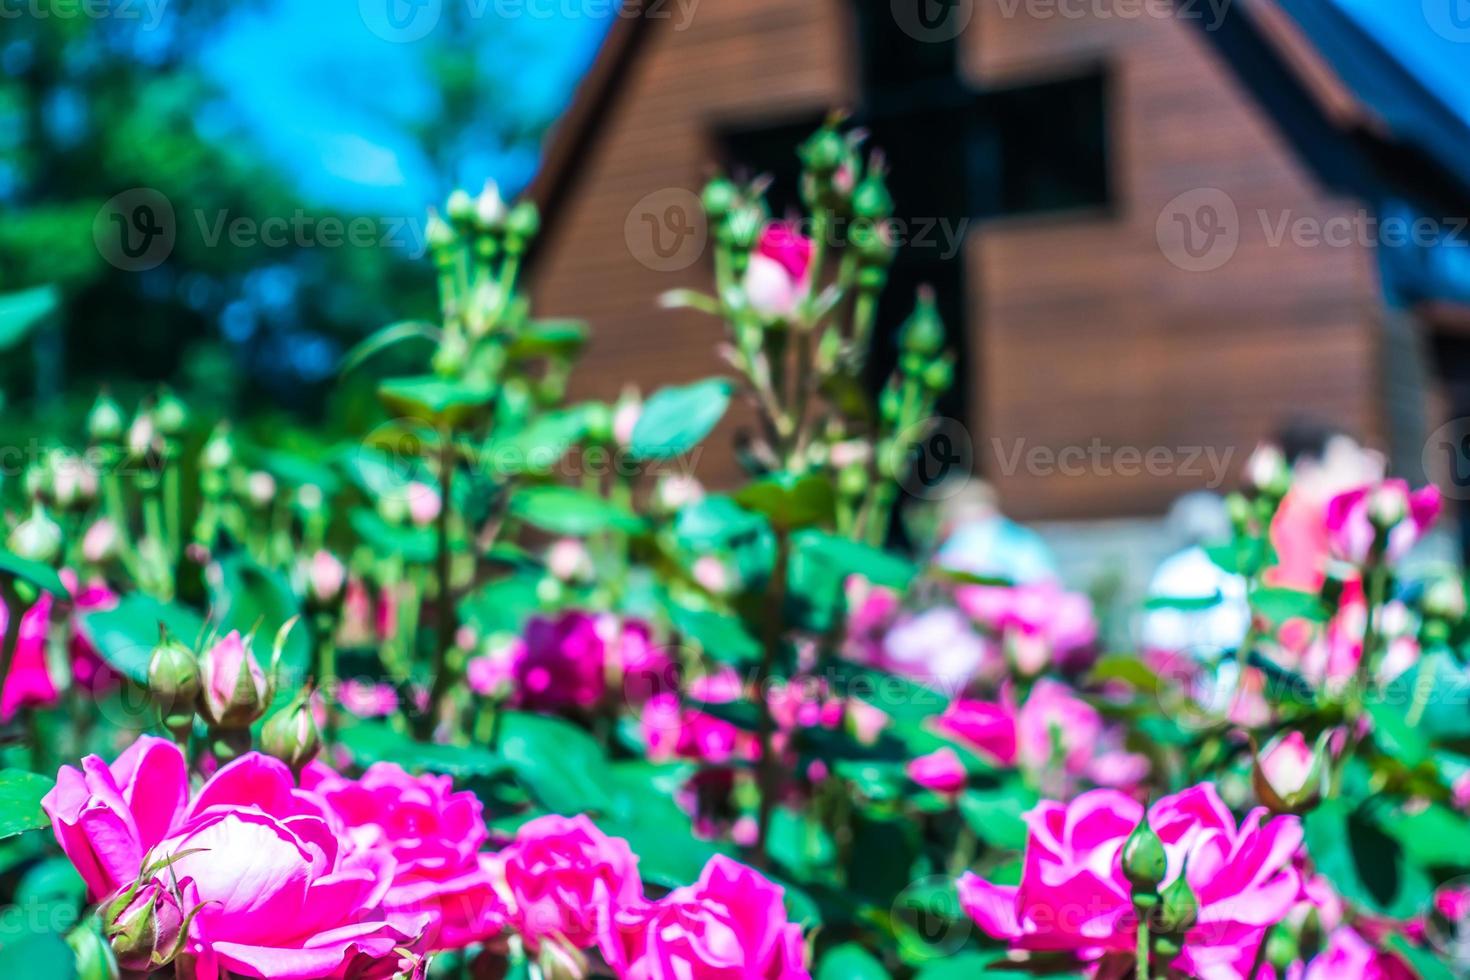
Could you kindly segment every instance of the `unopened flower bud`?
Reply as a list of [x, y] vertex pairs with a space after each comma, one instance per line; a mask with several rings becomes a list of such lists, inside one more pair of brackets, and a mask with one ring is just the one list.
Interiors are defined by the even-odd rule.
[[901, 348], [904, 352], [926, 358], [936, 356], [943, 348], [946, 336], [944, 324], [938, 313], [933, 290], [926, 287], [920, 290], [915, 309], [900, 329], [899, 339]]
[[252, 506], [259, 508], [267, 507], [275, 498], [277, 487], [274, 477], [264, 471], [255, 471], [249, 474], [246, 483], [246, 496]]
[[150, 974], [171, 963], [183, 947], [188, 917], [176, 893], [157, 876], [144, 883], [135, 885], [106, 905], [100, 912], [104, 930], [120, 969], [132, 973]]
[[89, 436], [93, 442], [104, 444], [116, 443], [121, 440], [126, 429], [127, 423], [120, 405], [104, 391], [95, 401], [88, 415], [87, 426]]
[[194, 652], [175, 640], [164, 635], [152, 652], [147, 669], [149, 695], [168, 729], [176, 735], [187, 732], [192, 727], [195, 706], [203, 685], [198, 660]]
[[1255, 491], [1279, 497], [1284, 495], [1290, 484], [1290, 470], [1285, 456], [1279, 447], [1270, 443], [1263, 443], [1254, 450], [1245, 467], [1245, 479], [1249, 487]]
[[346, 577], [346, 569], [342, 561], [329, 551], [321, 548], [312, 557], [309, 563], [307, 585], [310, 599], [319, 606], [330, 606], [341, 596]]
[[707, 216], [716, 222], [728, 215], [738, 200], [738, 192], [733, 183], [723, 177], [718, 177], [707, 183], [702, 196], [702, 203]]
[[888, 217], [893, 211], [894, 203], [882, 174], [874, 172], [870, 174], [859, 183], [853, 191], [852, 206], [854, 214], [861, 219], [875, 220]]
[[308, 697], [299, 697], [286, 708], [271, 717], [262, 728], [261, 745], [264, 752], [284, 762], [295, 772], [299, 772], [315, 759], [321, 748], [321, 737]]
[[947, 360], [935, 360], [928, 364], [924, 369], [921, 375], [921, 381], [929, 391], [938, 394], [948, 390], [953, 380], [953, 365]]
[[1301, 732], [1293, 731], [1277, 739], [1255, 755], [1252, 773], [1252, 783], [1259, 800], [1273, 812], [1301, 814], [1314, 806], [1321, 795], [1327, 743], [1331, 736], [1329, 732], [1319, 739], [1316, 748], [1308, 744]]
[[188, 425], [188, 414], [186, 406], [170, 389], [164, 388], [159, 394], [151, 413], [158, 431], [166, 438], [173, 439], [181, 435]]
[[264, 714], [270, 704], [272, 693], [269, 679], [238, 631], [232, 631], [206, 651], [202, 659], [202, 692], [200, 700], [201, 713], [214, 727], [229, 730], [245, 729]]
[[119, 544], [119, 536], [117, 526], [109, 518], [99, 518], [85, 532], [82, 544], [82, 553], [86, 561], [93, 564], [103, 564], [116, 556]]
[[580, 581], [591, 577], [593, 570], [590, 556], [584, 543], [578, 538], [561, 538], [552, 544], [547, 553], [547, 568], [557, 578], [565, 582]]
[[449, 221], [457, 225], [465, 225], [474, 220], [476, 209], [474, 200], [466, 190], [456, 188], [449, 196], [446, 203], [446, 211]]
[[1457, 620], [1465, 617], [1467, 605], [1464, 583], [1456, 575], [1446, 575], [1437, 579], [1426, 588], [1423, 600], [1423, 609], [1428, 615], [1450, 620]]
[[1182, 936], [1197, 922], [1199, 913], [1199, 902], [1187, 879], [1186, 873], [1187, 867], [1183, 867], [1173, 882], [1164, 888], [1160, 895], [1161, 900], [1159, 908], [1157, 926], [1165, 936]]
[[475, 202], [477, 225], [481, 231], [490, 232], [499, 230], [507, 215], [507, 210], [497, 184], [492, 180], [488, 180]]
[[455, 232], [451, 226], [442, 218], [437, 210], [431, 208], [428, 213], [424, 231], [426, 243], [431, 250], [438, 250], [453, 246], [456, 240]]
[[536, 237], [540, 228], [540, 215], [536, 205], [529, 201], [521, 201], [512, 208], [506, 218], [507, 247], [512, 248], [518, 243], [523, 245]]
[[234, 445], [228, 424], [221, 422], [213, 431], [203, 447], [200, 458], [201, 468], [219, 471], [228, 468], [234, 460]]
[[1373, 490], [1368, 502], [1368, 513], [1373, 525], [1380, 530], [1389, 530], [1401, 523], [1408, 514], [1409, 504], [1406, 491], [1402, 486], [1391, 482], [1382, 484]]
[[130, 456], [136, 460], [144, 459], [152, 450], [158, 433], [152, 418], [147, 412], [139, 414], [128, 429], [126, 436], [126, 444]]
[[438, 490], [426, 483], [416, 481], [409, 484], [405, 491], [408, 512], [413, 523], [420, 527], [426, 527], [434, 523], [441, 513], [442, 501]]
[[836, 170], [847, 154], [847, 143], [837, 131], [830, 127], [824, 127], [807, 140], [800, 148], [799, 155], [807, 167], [816, 174], [830, 174]]
[[625, 392], [614, 407], [611, 427], [613, 440], [620, 446], [626, 447], [631, 444], [634, 431], [643, 409], [643, 404], [635, 392]]
[[11, 551], [24, 558], [49, 564], [59, 555], [62, 541], [62, 530], [40, 503], [36, 502], [27, 518], [15, 526], [8, 539], [8, 546]]
[[1162, 841], [1149, 825], [1146, 814], [1125, 842], [1122, 852], [1122, 866], [1125, 876], [1132, 886], [1136, 903], [1139, 896], [1155, 896], [1167, 872], [1167, 856]]

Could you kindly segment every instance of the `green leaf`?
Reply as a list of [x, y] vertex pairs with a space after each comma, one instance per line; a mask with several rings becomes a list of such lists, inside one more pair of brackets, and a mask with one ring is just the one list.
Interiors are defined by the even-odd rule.
[[77, 974], [75, 954], [61, 937], [53, 933], [23, 932], [12, 929], [0, 933], [0, 961], [10, 963], [14, 969], [24, 963], [24, 975], [49, 980], [75, 980]]
[[686, 453], [705, 439], [726, 413], [733, 390], [732, 383], [725, 379], [711, 378], [685, 386], [664, 388], [655, 393], [645, 402], [633, 432], [630, 448], [635, 457], [648, 460], [666, 459]]
[[459, 611], [461, 619], [474, 624], [483, 636], [498, 633], [520, 633], [526, 622], [542, 608], [538, 592], [539, 574], [517, 574], [490, 581], [461, 601]]
[[[220, 624], [221, 633], [236, 630], [247, 636], [254, 630], [259, 641], [267, 645], [273, 642], [278, 632], [288, 621], [301, 615], [302, 609], [299, 600], [282, 573], [261, 567], [241, 551], [223, 559], [218, 566], [219, 575], [208, 575], [213, 618]], [[290, 632], [282, 652], [281, 665], [284, 689], [289, 690], [301, 682], [311, 670], [313, 645], [310, 626], [299, 621]], [[257, 656], [264, 666], [269, 658], [268, 646], [257, 647]]]
[[499, 751], [518, 778], [548, 811], [569, 815], [585, 812], [604, 812], [612, 806], [613, 801], [603, 781], [607, 761], [597, 741], [584, 730], [564, 720], [520, 712], [506, 711], [500, 721]]
[[835, 492], [831, 480], [815, 475], [797, 477], [784, 473], [770, 476], [748, 485], [735, 495], [735, 499], [741, 506], [764, 515], [778, 529], [793, 529], [831, 522], [835, 508]]
[[484, 748], [456, 746], [419, 742], [381, 722], [363, 722], [343, 729], [338, 737], [357, 765], [365, 767], [377, 762], [393, 762], [415, 773], [427, 772], [451, 776], [457, 779], [497, 776], [506, 773], [510, 767], [499, 755]]
[[[1436, 743], [1455, 743], [1470, 744], [1470, 711], [1466, 710], [1466, 692], [1470, 690], [1470, 673], [1445, 650], [1434, 650], [1427, 653], [1412, 667], [1393, 681], [1384, 695], [1383, 700], [1391, 700], [1406, 706], [1417, 700], [1424, 705], [1417, 727], [1422, 736]], [[1419, 685], [1425, 685], [1428, 690], [1421, 690]]]
[[79, 909], [86, 903], [87, 887], [69, 859], [62, 857], [48, 857], [28, 869], [15, 893], [15, 904], [40, 906], [51, 904], [69, 906], [74, 909]]
[[1404, 712], [1404, 705], [1374, 698], [1368, 702], [1367, 709], [1373, 723], [1373, 739], [1381, 750], [1410, 768], [1416, 767], [1429, 757], [1430, 746], [1423, 732], [1409, 724]]
[[1399, 841], [1385, 830], [1385, 825], [1403, 817], [1393, 807], [1371, 799], [1355, 807], [1344, 799], [1330, 799], [1304, 818], [1306, 847], [1319, 872], [1326, 876], [1345, 899], [1371, 912], [1397, 919], [1411, 918], [1426, 908], [1432, 894], [1432, 882], [1422, 867], [1412, 861]]
[[667, 888], [681, 887], [696, 881], [708, 860], [717, 854], [730, 852], [730, 848], [697, 838], [691, 816], [677, 804], [676, 795], [692, 774], [692, 767], [685, 765], [667, 765], [635, 761], [617, 763], [604, 767], [605, 808], [597, 817], [598, 826], [608, 834], [624, 838], [639, 857], [639, 872], [643, 880]]
[[581, 350], [586, 343], [590, 334], [587, 324], [583, 321], [568, 319], [532, 321], [521, 330], [509, 348], [509, 355], [514, 358], [522, 359], [551, 356], [571, 357]]
[[361, 341], [345, 354], [340, 365], [340, 370], [345, 373], [351, 371], [376, 354], [411, 339], [421, 339], [437, 344], [442, 333], [432, 324], [421, 321], [400, 321], [381, 328]]
[[993, 847], [1008, 850], [1023, 850], [1029, 832], [1023, 815], [1037, 804], [1038, 800], [1035, 794], [1017, 782], [997, 789], [968, 789], [959, 798], [958, 807], [961, 814], [978, 837]]
[[585, 437], [588, 427], [588, 414], [585, 406], [575, 406], [563, 410], [542, 414], [515, 435], [493, 441], [481, 456], [487, 472], [497, 480], [527, 472], [548, 474], [565, 455]]
[[919, 723], [942, 713], [950, 705], [950, 699], [933, 689], [895, 674], [841, 660], [829, 665], [836, 689], [880, 709], [899, 722]]
[[890, 975], [883, 965], [864, 948], [854, 943], [845, 943], [832, 949], [822, 958], [817, 974], [816, 980], [887, 980]]
[[54, 787], [54, 780], [25, 771], [8, 769], [0, 771], [0, 841], [19, 834], [48, 827], [51, 823], [40, 807], [41, 799]]
[[1162, 690], [1162, 682], [1157, 673], [1133, 653], [1106, 655], [1098, 660], [1088, 675], [1088, 686], [1095, 686], [1111, 681], [1122, 681], [1146, 694], [1153, 694]]
[[55, 569], [46, 564], [21, 557], [8, 550], [0, 549], [0, 575], [7, 575], [13, 579], [24, 581], [59, 598], [70, 599], [70, 593], [61, 580]]
[[728, 496], [712, 494], [682, 508], [674, 518], [674, 534], [680, 545], [697, 553], [718, 549], [732, 548], [741, 539], [770, 533], [769, 523], [763, 516], [743, 508]]
[[1218, 588], [1212, 594], [1204, 596], [1151, 596], [1145, 600], [1144, 607], [1148, 610], [1174, 610], [1186, 612], [1196, 612], [1210, 609], [1220, 604], [1224, 599]]
[[1395, 820], [1385, 822], [1384, 827], [1402, 846], [1409, 859], [1425, 867], [1461, 870], [1470, 868], [1470, 821], [1463, 815], [1440, 804], [1432, 803], [1419, 810], [1405, 813]]
[[[1001, 954], [964, 951], [936, 962], [927, 964], [918, 973], [915, 980], [1030, 980], [1037, 974], [1021, 969], [995, 969], [995, 965], [1007, 962]], [[1049, 971], [1045, 975], [1053, 980], [1066, 980], [1079, 974], [1065, 974]]]
[[1268, 587], [1257, 590], [1252, 597], [1252, 605], [1255, 611], [1273, 623], [1278, 625], [1293, 619], [1303, 619], [1320, 623], [1330, 618], [1330, 612], [1317, 594], [1278, 587]]
[[284, 485], [293, 487], [316, 486], [328, 497], [336, 494], [341, 488], [341, 480], [328, 464], [298, 454], [277, 450], [255, 452], [254, 456], [259, 467], [276, 476]]
[[123, 676], [140, 685], [146, 685], [148, 662], [159, 639], [160, 624], [165, 627], [173, 638], [192, 648], [201, 640], [205, 626], [203, 618], [191, 608], [172, 603], [165, 604], [154, 598], [141, 593], [131, 593], [123, 596], [113, 609], [89, 612], [83, 615], [84, 628], [105, 661]]
[[45, 285], [17, 292], [0, 295], [0, 350], [11, 348], [27, 336], [60, 306], [60, 295], [55, 286]]
[[385, 380], [379, 385], [378, 395], [390, 412], [428, 422], [435, 425], [460, 426], [477, 415], [495, 399], [495, 389], [487, 382], [446, 378], [432, 375]]
[[760, 660], [763, 650], [759, 641], [747, 631], [738, 618], [707, 610], [692, 610], [677, 604], [670, 604], [667, 611], [674, 626], [684, 638], [693, 642], [710, 658], [722, 663], [738, 666], [750, 665]]
[[843, 581], [850, 575], [860, 574], [876, 585], [899, 589], [907, 588], [919, 575], [919, 567], [907, 558], [870, 545], [820, 530], [805, 530], [793, 536], [793, 550], [822, 564]]
[[526, 523], [553, 534], [581, 537], [608, 530], [615, 530], [636, 534], [644, 529], [643, 520], [629, 510], [593, 494], [562, 486], [537, 486], [518, 489], [510, 499], [510, 513]]
[[434, 528], [390, 524], [375, 511], [367, 508], [356, 508], [349, 514], [349, 521], [352, 528], [363, 542], [368, 545], [378, 554], [396, 554], [409, 563], [428, 564], [437, 558], [437, 536]]

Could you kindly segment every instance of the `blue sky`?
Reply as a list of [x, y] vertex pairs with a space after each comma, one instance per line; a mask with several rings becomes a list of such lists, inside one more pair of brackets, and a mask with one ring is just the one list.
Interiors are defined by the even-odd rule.
[[[595, 54], [608, 26], [607, 5], [563, 3], [505, 2], [501, 0], [269, 0], [260, 11], [241, 8], [200, 56], [202, 65], [224, 92], [266, 153], [297, 180], [304, 195], [318, 203], [360, 213], [416, 213], [444, 196], [449, 181], [473, 188], [494, 177], [510, 194], [523, 187], [535, 172], [537, 153], [500, 146], [491, 138], [468, 133], [455, 154], [458, 173], [439, 175], [410, 129], [441, 111], [440, 96], [427, 65], [436, 50], [473, 51], [477, 76], [486, 79], [486, 114], [530, 126], [559, 115]], [[393, 24], [409, 25], [395, 34]]]

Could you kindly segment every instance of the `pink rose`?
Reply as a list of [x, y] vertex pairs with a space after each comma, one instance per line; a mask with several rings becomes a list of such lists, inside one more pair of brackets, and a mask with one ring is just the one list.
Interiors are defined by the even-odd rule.
[[588, 949], [597, 942], [599, 925], [620, 909], [642, 902], [642, 885], [636, 869], [637, 860], [625, 840], [605, 836], [584, 814], [569, 818], [552, 815], [533, 819], [518, 830], [514, 843], [498, 856], [505, 889], [511, 901], [508, 920], [534, 951], [544, 942], [565, 943], [576, 949]]
[[391, 921], [382, 904], [394, 881], [395, 858], [382, 850], [355, 850], [337, 832], [334, 815], [317, 796], [295, 788], [289, 769], [279, 761], [252, 752], [221, 769], [202, 789], [182, 823], [155, 851], [158, 859], [172, 859], [172, 873], [192, 880], [201, 908], [190, 927], [187, 952], [197, 959], [197, 980], [215, 980], [226, 973], [286, 980], [387, 978], [405, 968], [397, 948], [412, 945], [429, 918]]
[[1351, 927], [1341, 926], [1332, 932], [1327, 947], [1307, 965], [1301, 980], [1337, 980], [1350, 977], [1356, 980], [1414, 980], [1418, 975], [1396, 956], [1376, 949]]
[[1055, 767], [1068, 774], [1080, 774], [1086, 771], [1103, 734], [1103, 721], [1096, 709], [1076, 696], [1065, 684], [1043, 678], [1035, 684], [1017, 716], [1017, 741], [1019, 760], [1026, 768], [1039, 772]]
[[459, 949], [492, 936], [503, 926], [503, 910], [494, 894], [490, 872], [491, 856], [480, 854], [488, 836], [479, 799], [471, 792], [455, 792], [450, 776], [412, 776], [396, 764], [380, 763], [370, 766], [359, 780], [346, 778], [317, 762], [302, 772], [302, 787], [321, 796], [342, 825], [353, 852], [390, 853], [397, 863], [392, 886], [386, 894], [382, 905], [390, 915], [405, 916], [424, 912], [432, 916], [425, 943], [430, 950]]
[[752, 869], [724, 856], [711, 858], [695, 885], [677, 889], [661, 900], [618, 910], [600, 936], [599, 948], [619, 980], [663, 980], [676, 977], [706, 980], [811, 980], [805, 965], [801, 926], [789, 922], [783, 903], [784, 890]]
[[1442, 503], [1438, 489], [1431, 485], [1411, 493], [1405, 481], [1389, 479], [1374, 487], [1366, 486], [1338, 495], [1329, 501], [1326, 512], [1326, 526], [1330, 548], [1336, 557], [1361, 567], [1372, 559], [1379, 525], [1389, 528], [1383, 558], [1391, 564], [1397, 562], [1414, 546], [1438, 517]]
[[1019, 651], [1035, 650], [1026, 666], [1026, 673], [1035, 674], [1050, 662], [1065, 670], [1083, 669], [1090, 665], [1095, 649], [1098, 629], [1088, 597], [1080, 593], [1068, 592], [1053, 582], [1042, 582], [1011, 587], [974, 585], [958, 587], [955, 592], [956, 604], [975, 620], [1002, 637], [1008, 645]]
[[623, 619], [611, 614], [604, 614], [598, 617], [598, 631], [607, 644], [609, 658], [616, 664], [622, 676], [624, 696], [628, 702], [637, 704], [658, 693], [679, 690], [679, 667], [655, 641], [652, 629], [645, 621], [634, 619]]
[[[1114, 790], [1094, 790], [1065, 805], [1046, 801], [1028, 815], [1029, 832], [1020, 886], [995, 885], [968, 873], [958, 883], [962, 906], [985, 932], [1019, 950], [1069, 951], [1087, 960], [1107, 952], [1125, 953], [1135, 947], [1136, 919], [1121, 862], [1122, 845], [1145, 813], [1137, 801]], [[1199, 919], [1185, 937], [1184, 950], [1173, 967], [1203, 980], [1231, 980], [1248, 974], [1268, 929], [1288, 915], [1299, 898], [1302, 883], [1293, 863], [1302, 842], [1301, 824], [1294, 816], [1265, 820], [1266, 810], [1256, 808], [1238, 825], [1210, 783], [1159, 800], [1149, 812], [1149, 823], [1163, 843], [1168, 859], [1168, 880], [1177, 877], [1187, 858], [1187, 879], [1199, 902]]]
[[[119, 676], [102, 658], [86, 628], [86, 620], [80, 615], [73, 617], [74, 631], [70, 645], [73, 680], [77, 686], [94, 694], [104, 693], [117, 685]], [[72, 592], [72, 605], [76, 615], [112, 609], [118, 603], [118, 596], [99, 578], [81, 586], [74, 572], [64, 568], [61, 573], [62, 580]]]
[[83, 760], [81, 770], [68, 766], [59, 771], [56, 786], [44, 797], [41, 805], [50, 819], [59, 845], [86, 883], [90, 897], [97, 901], [138, 879], [145, 854], [163, 840], [181, 815], [188, 800], [188, 771], [182, 752], [170, 741], [143, 735], [110, 766], [94, 755]]
[[[58, 689], [48, 667], [46, 651], [53, 601], [50, 593], [42, 593], [33, 605], [21, 615], [16, 650], [0, 696], [0, 721], [9, 721], [21, 708], [51, 705], [58, 699]], [[12, 628], [11, 611], [0, 605], [0, 635]]]
[[521, 646], [514, 657], [513, 668], [516, 703], [532, 710], [554, 711], [570, 708], [591, 708], [603, 699], [606, 688], [606, 644], [593, 615], [578, 611], [567, 611], [554, 618], [534, 617], [527, 624]]
[[965, 616], [953, 607], [939, 606], [898, 620], [883, 639], [879, 665], [895, 673], [914, 678], [946, 693], [962, 691], [977, 675], [993, 673], [1000, 665], [998, 653], [978, 634]]
[[957, 754], [950, 748], [942, 748], [934, 752], [910, 761], [905, 768], [909, 778], [919, 785], [942, 795], [951, 796], [959, 794], [966, 787], [967, 777], [964, 765]]
[[745, 294], [752, 308], [767, 316], [789, 318], [795, 314], [798, 304], [810, 288], [810, 269], [815, 250], [814, 241], [800, 234], [794, 224], [774, 221], [764, 229], [756, 248], [750, 257], [744, 281]]
[[[736, 759], [754, 759], [759, 751], [753, 736], [729, 722], [684, 705], [677, 694], [670, 692], [655, 695], [647, 700], [640, 715], [641, 727], [650, 760], [661, 761], [682, 758], [718, 765], [727, 764]], [[689, 699], [710, 704], [731, 703], [743, 695], [743, 686], [739, 677], [732, 669], [726, 669], [695, 679], [689, 686]]]
[[981, 753], [999, 765], [1008, 767], [1016, 765], [1018, 757], [1015, 708], [1008, 698], [1008, 692], [1003, 692], [1004, 701], [1000, 704], [962, 699], [953, 701], [935, 723], [941, 732], [957, 739]]

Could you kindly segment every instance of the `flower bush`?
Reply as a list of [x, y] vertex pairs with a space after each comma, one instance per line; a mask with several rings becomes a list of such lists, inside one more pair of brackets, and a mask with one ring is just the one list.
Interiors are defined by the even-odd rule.
[[[1470, 635], [1464, 583], [1452, 568], [1407, 575], [1407, 558], [1438, 517], [1438, 493], [1389, 478], [1373, 455], [1342, 443], [1296, 463], [1263, 446], [1227, 502], [1233, 533], [1183, 560], [1209, 588], [1148, 597], [1139, 652], [1114, 652], [1091, 602], [1030, 561], [1025, 582], [972, 574], [932, 544], [888, 548], [912, 457], [954, 375], [934, 297], [922, 291], [886, 351], [875, 328], [894, 247], [883, 159], [834, 119], [800, 147], [805, 218], [772, 220], [763, 183], [713, 179], [702, 193], [713, 251], [713, 292], [674, 291], [661, 302], [708, 313], [724, 375], [603, 402], [568, 399], [585, 326], [534, 318], [518, 277], [539, 225], [534, 207], [457, 191], [427, 227], [439, 309], [374, 333], [343, 361], [344, 374], [371, 378], [386, 414], [367, 431], [335, 445], [319, 433], [249, 433], [193, 414], [166, 389], [129, 412], [106, 394], [92, 408], [86, 447], [50, 449], [21, 483], [0, 564], [0, 890], [27, 925], [0, 931], [0, 952], [46, 976], [226, 978], [533, 977], [539, 980], [933, 980], [994, 975], [1183, 978], [1454, 977], [1469, 969], [1470, 723], [1462, 702]], [[689, 465], [728, 414], [747, 480], [706, 488]]]

